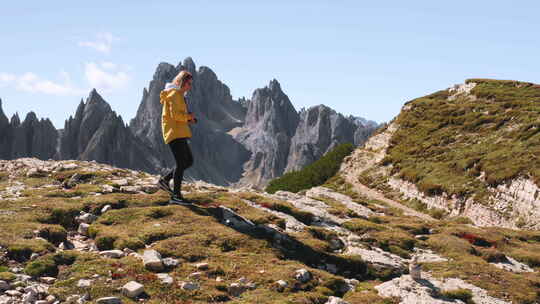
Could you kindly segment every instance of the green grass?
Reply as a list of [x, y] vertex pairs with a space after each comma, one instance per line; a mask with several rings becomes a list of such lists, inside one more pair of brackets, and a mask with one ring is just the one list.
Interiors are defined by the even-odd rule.
[[329, 179], [337, 173], [344, 158], [350, 154], [354, 149], [353, 145], [349, 143], [345, 143], [338, 146], [324, 155], [318, 160], [300, 170], [287, 173], [282, 176], [271, 181], [265, 191], [269, 193], [274, 193], [279, 190], [292, 192], [296, 192], [324, 184]]
[[455, 290], [450, 290], [441, 292], [440, 295], [444, 298], [455, 299], [460, 300], [466, 303], [467, 304], [473, 304], [475, 303], [472, 299], [473, 296], [471, 291], [467, 289], [457, 289]]
[[[480, 202], [486, 202], [487, 186], [496, 186], [519, 176], [530, 177], [540, 186], [540, 106], [540, 87], [535, 84], [512, 81], [482, 80], [472, 79], [467, 81], [478, 83], [471, 93], [478, 97], [476, 101], [461, 97], [451, 101], [447, 100], [448, 91], [442, 91], [407, 102], [411, 109], [400, 112], [396, 120], [399, 127], [390, 140], [390, 145], [383, 163], [392, 163], [392, 173], [397, 174], [402, 178], [416, 184], [420, 190], [429, 195], [440, 195], [443, 191], [450, 195], [473, 196]], [[476, 178], [485, 171], [485, 181]]]

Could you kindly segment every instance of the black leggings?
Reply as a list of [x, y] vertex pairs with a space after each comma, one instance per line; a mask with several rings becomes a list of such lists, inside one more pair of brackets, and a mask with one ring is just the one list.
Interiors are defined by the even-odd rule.
[[193, 162], [193, 158], [192, 153], [186, 138], [179, 138], [175, 139], [168, 144], [173, 154], [176, 161], [176, 168], [171, 170], [164, 178], [168, 183], [174, 176], [174, 187], [173, 192], [177, 195], [181, 195], [181, 182], [182, 184], [184, 170], [192, 166]]

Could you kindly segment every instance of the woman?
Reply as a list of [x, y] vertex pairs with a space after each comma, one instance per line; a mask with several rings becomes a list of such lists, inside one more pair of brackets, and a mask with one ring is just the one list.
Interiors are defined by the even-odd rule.
[[[159, 182], [159, 186], [171, 194], [170, 204], [175, 204], [188, 205], [191, 203], [182, 197], [181, 190], [181, 185], [183, 178], [184, 171], [193, 164], [193, 157], [188, 142], [192, 135], [189, 124], [196, 123], [196, 119], [192, 113], [188, 111], [184, 96], [192, 88], [192, 74], [186, 71], [182, 71], [174, 78], [172, 83], [167, 83], [164, 90], [160, 94], [160, 102], [162, 105], [162, 129], [164, 141], [170, 148], [174, 156], [176, 163], [176, 168], [172, 169], [167, 175], [160, 178]], [[171, 179], [174, 179], [174, 187], [172, 191], [169, 185]]]

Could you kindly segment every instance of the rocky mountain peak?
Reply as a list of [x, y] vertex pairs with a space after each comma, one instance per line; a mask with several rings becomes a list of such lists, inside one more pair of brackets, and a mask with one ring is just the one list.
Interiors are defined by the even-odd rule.
[[271, 80], [268, 86], [269, 90], [273, 92], [281, 92], [282, 90], [280, 84], [277, 79], [276, 80], [275, 78]]
[[12, 115], [10, 122], [11, 125], [15, 127], [19, 125], [20, 125], [21, 121], [20, 123], [20, 118], [18, 114], [18, 112], [16, 112], [16, 113]]
[[182, 67], [182, 68], [178, 70], [186, 70], [193, 74], [196, 74], [196, 67], [195, 63], [191, 57], [187, 57], [183, 60]]
[[2, 105], [2, 101], [0, 98], [0, 125], [9, 124], [9, 121], [3, 110]]
[[38, 121], [37, 115], [32, 111], [31, 111], [29, 112], [28, 112], [23, 122], [23, 124], [30, 124], [34, 122]]
[[112, 110], [110, 106], [97, 91], [95, 87], [90, 93], [86, 100], [85, 111], [86, 112], [87, 111], [98, 110], [104, 112], [111, 112]]
[[172, 80], [172, 79], [176, 74], [176, 68], [172, 65], [170, 64], [165, 62], [161, 62], [156, 69], [153, 76], [153, 80], [156, 81], [164, 82]]
[[282, 131], [289, 136], [293, 135], [299, 120], [299, 116], [286, 94], [282, 91], [278, 81], [274, 78], [267, 86], [261, 89], [256, 89], [253, 94], [251, 101], [248, 105], [245, 125], [253, 127], [259, 125], [273, 133], [281, 132]]

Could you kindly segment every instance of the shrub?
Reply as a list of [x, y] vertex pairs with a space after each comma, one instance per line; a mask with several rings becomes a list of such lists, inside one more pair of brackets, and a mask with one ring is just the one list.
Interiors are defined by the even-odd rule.
[[474, 302], [472, 299], [472, 293], [470, 290], [466, 289], [458, 289], [454, 290], [450, 290], [441, 292], [441, 296], [445, 298], [454, 299], [460, 300], [468, 304], [474, 304]]
[[289, 172], [278, 178], [271, 181], [266, 189], [267, 193], [274, 193], [279, 190], [290, 191], [295, 193], [301, 190], [310, 188], [324, 184], [326, 181], [337, 173], [344, 158], [350, 154], [354, 150], [354, 146], [349, 143], [345, 143], [338, 146], [321, 157], [320, 159], [298, 171]]
[[0, 271], [0, 280], [1, 280], [9, 282], [14, 281], [16, 279], [16, 275], [10, 272], [4, 271]]
[[44, 228], [39, 231], [39, 236], [46, 239], [57, 246], [61, 243], [67, 240], [67, 232], [63, 227], [59, 226], [49, 226]]
[[58, 268], [54, 260], [49, 256], [39, 257], [37, 260], [31, 262], [26, 266], [24, 270], [26, 274], [33, 277], [48, 276], [56, 276], [58, 273]]
[[100, 251], [107, 250], [112, 250], [114, 247], [114, 242], [115, 242], [117, 238], [116, 237], [108, 236], [100, 236], [96, 238], [95, 243], [97, 247]]

